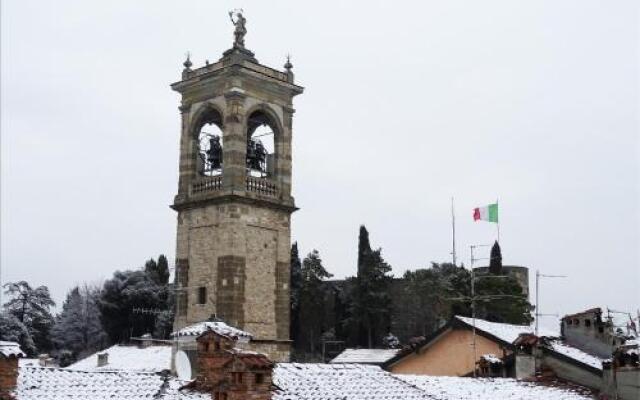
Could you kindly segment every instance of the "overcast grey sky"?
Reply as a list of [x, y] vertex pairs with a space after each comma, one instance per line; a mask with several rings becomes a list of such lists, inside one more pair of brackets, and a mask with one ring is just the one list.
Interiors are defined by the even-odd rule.
[[638, 6], [636, 1], [493, 1], [352, 2], [243, 1], [43, 1], [9, 0], [2, 2], [1, 39], [1, 260], [3, 281], [25, 279], [34, 285], [47, 284], [59, 302], [72, 284], [105, 279], [117, 269], [136, 268], [162, 252], [173, 258], [175, 242], [175, 213], [168, 207], [177, 189], [179, 98], [168, 86], [179, 79], [185, 52], [190, 51], [196, 67], [218, 59], [233, 41], [227, 10], [242, 6], [248, 20], [247, 45], [265, 65], [281, 68], [290, 52], [297, 81], [307, 89], [296, 99], [294, 127], [294, 193], [300, 210], [293, 217], [293, 236], [305, 253], [317, 247], [329, 270], [339, 277], [355, 274], [358, 226], [364, 223], [396, 274], [450, 258], [450, 197], [456, 199], [459, 256], [468, 265], [470, 244], [490, 243], [496, 238], [493, 224], [472, 222], [471, 210], [500, 198], [501, 242], [505, 263], [525, 265], [548, 274], [568, 274], [568, 279], [543, 281], [541, 310], [563, 314], [598, 305], [632, 311], [640, 307], [640, 175], [638, 125]]

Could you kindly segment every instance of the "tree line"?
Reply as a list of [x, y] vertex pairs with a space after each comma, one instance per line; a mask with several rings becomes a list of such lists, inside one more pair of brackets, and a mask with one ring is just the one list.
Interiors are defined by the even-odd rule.
[[[399, 279], [391, 275], [392, 267], [384, 260], [381, 248], [372, 248], [366, 227], [361, 225], [358, 240], [357, 275], [341, 280], [330, 280], [334, 276], [323, 266], [319, 251], [313, 250], [301, 262], [297, 243], [293, 244], [291, 254], [291, 336], [294, 342], [294, 358], [299, 361], [319, 359], [328, 348], [342, 347], [373, 348], [397, 347], [435, 331], [455, 315], [471, 316], [470, 298], [471, 294], [471, 273], [469, 269], [449, 263], [431, 263], [430, 267], [406, 271]], [[482, 301], [476, 301], [476, 317], [492, 321], [519, 324], [530, 324], [532, 308], [516, 278], [501, 275], [501, 279], [478, 279], [475, 283], [476, 296]], [[502, 259], [500, 247], [496, 242], [491, 251], [489, 270], [491, 274], [502, 275]]]
[[[471, 274], [465, 267], [446, 263], [432, 263], [429, 267], [407, 271], [399, 278], [392, 276], [392, 267], [384, 259], [381, 248], [372, 248], [367, 229], [361, 225], [358, 240], [357, 274], [342, 280], [332, 280], [333, 276], [324, 266], [319, 252], [314, 250], [301, 260], [297, 243], [292, 244], [290, 293], [291, 307], [290, 335], [294, 345], [294, 361], [318, 360], [327, 348], [356, 347], [366, 348], [397, 347], [435, 331], [454, 315], [470, 316]], [[29, 356], [45, 353], [52, 354], [63, 367], [116, 343], [126, 342], [131, 338], [150, 333], [157, 338], [170, 338], [175, 312], [175, 285], [169, 282], [170, 273], [167, 258], [161, 254], [157, 259], [149, 259], [141, 268], [116, 272], [101, 285], [78, 285], [68, 292], [59, 312], [54, 316], [51, 310], [55, 305], [46, 286], [32, 287], [25, 281], [4, 284], [4, 290], [8, 298], [0, 315], [0, 340], [17, 341]], [[522, 293], [522, 288], [513, 277], [502, 279], [483, 279], [476, 281], [476, 294], [485, 298], [476, 303], [476, 317], [493, 321], [519, 324], [531, 322], [531, 306]], [[497, 242], [491, 250], [489, 272], [501, 276], [502, 258]]]
[[46, 353], [54, 357], [61, 366], [65, 366], [113, 344], [124, 342], [134, 337], [149, 333], [158, 338], [166, 338], [170, 335], [174, 316], [174, 297], [173, 285], [169, 283], [169, 268], [166, 256], [161, 255], [156, 259], [149, 259], [141, 269], [117, 271], [100, 286], [84, 284], [72, 288], [67, 294], [60, 311], [54, 316], [51, 310], [55, 305], [46, 286], [33, 287], [26, 281], [7, 283], [2, 287], [9, 300], [3, 306], [3, 311], [0, 315], [0, 340], [19, 342], [22, 349], [30, 356]]

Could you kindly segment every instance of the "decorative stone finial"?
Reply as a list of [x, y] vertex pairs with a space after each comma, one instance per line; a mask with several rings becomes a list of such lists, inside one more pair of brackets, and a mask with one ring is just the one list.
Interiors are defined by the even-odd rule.
[[290, 56], [288, 53], [286, 63], [284, 64], [285, 72], [286, 70], [287, 80], [288, 82], [293, 83], [294, 79], [294, 75], [292, 71], [293, 66], [290, 60]]
[[187, 56], [186, 60], [184, 61], [183, 66], [184, 66], [186, 70], [190, 70], [191, 66], [193, 65], [190, 59], [190, 53], [188, 52], [186, 56]]
[[290, 72], [293, 67], [292, 63], [290, 61], [290, 56], [288, 53], [286, 63], [284, 65], [285, 70], [288, 72]]
[[[244, 49], [244, 37], [247, 33], [246, 24], [246, 19], [243, 15], [243, 9], [237, 9], [229, 12], [229, 16], [233, 25], [235, 26], [234, 35], [234, 42], [233, 47], [235, 48]], [[236, 18], [234, 21], [234, 14]]]

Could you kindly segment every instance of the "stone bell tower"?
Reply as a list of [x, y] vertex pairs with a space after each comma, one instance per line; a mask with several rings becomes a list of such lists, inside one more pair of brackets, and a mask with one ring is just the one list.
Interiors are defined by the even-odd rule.
[[[236, 29], [233, 47], [225, 52], [219, 61], [194, 69], [188, 57], [180, 81], [170, 86], [181, 95], [181, 127], [178, 193], [172, 206], [177, 213], [176, 282], [178, 286], [174, 329], [206, 320], [214, 315], [231, 325], [253, 333], [255, 346], [275, 360], [287, 360], [289, 352], [289, 320], [290, 216], [297, 209], [291, 193], [293, 97], [303, 92], [303, 88], [295, 84], [291, 63], [287, 60], [284, 72], [262, 65], [244, 45], [245, 19], [240, 13], [230, 15]], [[271, 148], [263, 143], [265, 139], [273, 141]]]

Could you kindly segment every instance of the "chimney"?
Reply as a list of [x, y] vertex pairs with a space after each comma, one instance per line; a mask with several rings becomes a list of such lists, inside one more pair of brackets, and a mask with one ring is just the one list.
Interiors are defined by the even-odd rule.
[[103, 352], [105, 353], [98, 353], [97, 356], [97, 367], [102, 367], [107, 365], [108, 363], [108, 356], [109, 356], [108, 352]]
[[197, 376], [195, 384], [196, 388], [210, 393], [213, 399], [238, 400], [248, 399], [257, 400], [271, 400], [271, 393], [273, 364], [265, 354], [244, 351], [235, 347], [236, 341], [229, 337], [210, 330], [197, 337]]
[[14, 391], [17, 385], [18, 373], [18, 359], [25, 356], [17, 343], [1, 341], [0, 344], [0, 399], [5, 399], [10, 400], [14, 399], [12, 392]]
[[51, 359], [48, 354], [42, 354], [38, 355], [38, 365], [41, 367], [46, 367], [51, 366]]
[[139, 348], [143, 348], [142, 349], [150, 347], [153, 343], [153, 339], [151, 334], [148, 333], [141, 336], [139, 343]]

